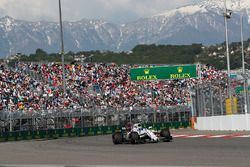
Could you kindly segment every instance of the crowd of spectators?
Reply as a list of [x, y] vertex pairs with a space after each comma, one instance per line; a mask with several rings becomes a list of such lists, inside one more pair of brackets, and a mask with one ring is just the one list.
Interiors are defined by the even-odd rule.
[[180, 80], [148, 81], [144, 81], [134, 82], [130, 80], [129, 71], [132, 66], [126, 65], [119, 66], [113, 63], [107, 64], [102, 63], [82, 64], [83, 65], [69, 64], [65, 65], [65, 77], [66, 81], [65, 86], [66, 90], [64, 94], [62, 71], [62, 65], [54, 63], [42, 64], [24, 63], [17, 63], [15, 68], [11, 68], [4, 64], [0, 64], [0, 110], [16, 111], [21, 112], [38, 112], [44, 110], [58, 110], [84, 108], [95, 108], [93, 107], [108, 108], [110, 107], [117, 108], [143, 107], [148, 106], [154, 108], [161, 106], [167, 106], [188, 105], [190, 98], [190, 89], [194, 87], [197, 83], [217, 82], [226, 85], [227, 77], [226, 73], [212, 68], [206, 65], [202, 65], [200, 73], [201, 78], [184, 79]]

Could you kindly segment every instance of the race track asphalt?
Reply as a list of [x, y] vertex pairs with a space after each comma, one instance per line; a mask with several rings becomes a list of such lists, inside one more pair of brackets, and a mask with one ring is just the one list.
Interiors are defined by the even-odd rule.
[[174, 138], [173, 142], [131, 145], [127, 144], [119, 145], [113, 145], [110, 134], [105, 136], [99, 136], [75, 138], [67, 138], [54, 140], [40, 141], [22, 141], [16, 142], [0, 143], [0, 164], [42, 164], [65, 165], [156, 165], [191, 166], [250, 166], [250, 138], [216, 138], [212, 139], [200, 138], [190, 138], [186, 139], [178, 138]]

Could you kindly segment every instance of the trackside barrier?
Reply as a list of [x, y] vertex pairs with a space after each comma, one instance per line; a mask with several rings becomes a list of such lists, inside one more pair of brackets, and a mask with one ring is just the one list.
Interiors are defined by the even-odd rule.
[[[59, 129], [50, 129], [46, 130], [30, 131], [24, 131], [6, 132], [0, 133], [0, 142], [11, 141], [31, 140], [38, 139], [53, 139], [69, 137], [77, 137], [88, 136], [105, 135], [114, 133], [117, 130], [121, 129], [122, 126], [116, 125], [112, 126], [107, 126], [91, 127], [79, 128]], [[181, 128], [186, 128], [191, 126], [191, 123], [187, 121], [188, 122], [174, 122], [154, 123], [146, 123], [141, 125], [146, 128], [151, 127], [155, 130], [160, 130], [166, 128], [176, 129]]]

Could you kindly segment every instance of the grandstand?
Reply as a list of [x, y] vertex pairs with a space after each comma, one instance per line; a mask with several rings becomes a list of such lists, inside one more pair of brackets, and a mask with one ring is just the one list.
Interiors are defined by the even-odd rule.
[[[102, 63], [70, 64], [65, 65], [66, 79], [66, 94], [63, 93], [62, 72], [62, 68], [61, 64], [53, 63], [42, 64], [36, 63], [26, 63], [18, 62], [13, 69], [2, 63], [0, 67], [0, 85], [1, 89], [0, 100], [0, 108], [1, 112], [6, 114], [10, 113], [18, 115], [44, 115], [54, 113], [72, 113], [72, 111], [85, 111], [90, 110], [94, 111], [101, 110], [105, 111], [109, 110], [118, 112], [123, 111], [130, 111], [140, 107], [142, 111], [146, 108], [152, 111], [160, 111], [165, 114], [168, 108], [173, 108], [184, 107], [179, 110], [184, 112], [183, 116], [177, 119], [189, 119], [190, 115], [190, 96], [190, 92], [196, 90], [198, 85], [212, 85], [214, 89], [220, 88], [222, 94], [226, 97], [227, 77], [226, 72], [219, 71], [208, 65], [201, 65], [201, 78], [194, 78], [178, 80], [169, 80], [141, 81], [135, 82], [130, 80], [129, 73], [130, 69], [136, 66], [124, 65], [119, 66], [113, 63], [108, 64]], [[64, 119], [59, 127], [63, 127], [63, 124], [69, 125], [73, 124], [72, 119]], [[19, 119], [19, 124], [27, 124], [28, 121], [21, 122]], [[54, 115], [49, 122], [55, 122]], [[101, 124], [107, 124], [108, 120], [101, 122]], [[200, 111], [195, 111], [197, 115], [201, 115]], [[97, 118], [96, 122], [103, 119]], [[5, 121], [2, 126], [7, 126]], [[67, 118], [73, 117], [68, 114]], [[168, 114], [167, 118], [172, 117]], [[8, 128], [1, 128], [7, 130]]]
[[[30, 64], [18, 63], [14, 69], [11, 69], [1, 64], [1, 104], [1, 110], [6, 110], [7, 108], [12, 112], [39, 112], [45, 110], [69, 109], [98, 107], [105, 108], [119, 108], [140, 107], [148, 106], [152, 107], [165, 106], [169, 106], [188, 105], [189, 90], [195, 87], [200, 80], [198, 79], [192, 79], [157, 81], [147, 81], [131, 82], [128, 72], [131, 67], [127, 65], [119, 66], [115, 64], [104, 64], [66, 65], [66, 72], [67, 90], [66, 95], [63, 94], [62, 89], [62, 80], [61, 65], [53, 63], [45, 64]], [[207, 83], [207, 81], [214, 83], [219, 79], [221, 84], [226, 84], [226, 73], [207, 68], [203, 68], [201, 82]]]

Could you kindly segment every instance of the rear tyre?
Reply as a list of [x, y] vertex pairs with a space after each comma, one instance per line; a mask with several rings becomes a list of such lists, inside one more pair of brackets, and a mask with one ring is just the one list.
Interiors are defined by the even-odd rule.
[[115, 132], [112, 136], [112, 140], [114, 144], [122, 144], [123, 143], [122, 134], [121, 132]]
[[132, 144], [136, 144], [139, 143], [140, 139], [139, 134], [136, 132], [131, 132], [130, 136], [131, 138], [131, 142]]
[[172, 137], [168, 128], [164, 128], [166, 129], [162, 129], [160, 133], [160, 136], [163, 137], [164, 137], [164, 141], [166, 142], [170, 142], [172, 139]]

